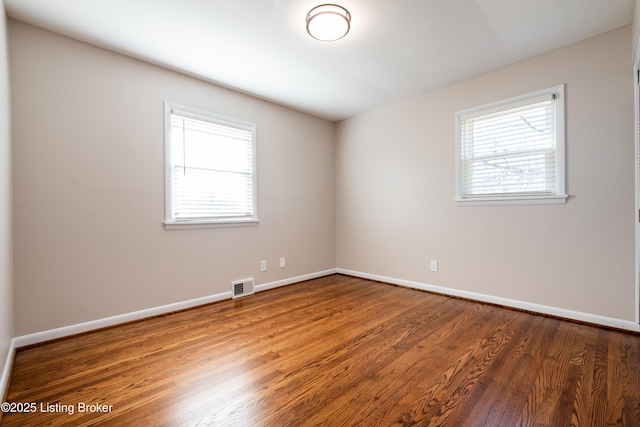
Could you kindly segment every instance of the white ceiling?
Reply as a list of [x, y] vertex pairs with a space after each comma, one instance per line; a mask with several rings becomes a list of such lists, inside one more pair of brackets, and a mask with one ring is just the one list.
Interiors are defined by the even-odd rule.
[[320, 42], [307, 36], [304, 19], [309, 9], [323, 2], [319, 0], [3, 0], [9, 17], [87, 42], [331, 120], [339, 120], [388, 103], [429, 90], [632, 23], [635, 0], [329, 0], [347, 8], [353, 17], [351, 31], [345, 38], [333, 43]]

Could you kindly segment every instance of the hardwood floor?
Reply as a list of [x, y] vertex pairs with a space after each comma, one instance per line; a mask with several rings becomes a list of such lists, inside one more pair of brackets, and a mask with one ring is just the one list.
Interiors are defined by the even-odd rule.
[[17, 351], [7, 402], [36, 403], [36, 413], [4, 413], [1, 426], [52, 425], [202, 426], [410, 426], [640, 426], [640, 336], [588, 326], [341, 275], [334, 275], [245, 297], [56, 341]]

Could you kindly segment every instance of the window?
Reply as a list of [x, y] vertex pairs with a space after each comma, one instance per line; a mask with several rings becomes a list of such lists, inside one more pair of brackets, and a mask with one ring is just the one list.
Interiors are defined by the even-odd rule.
[[566, 202], [565, 186], [564, 129], [564, 84], [555, 87], [483, 106], [461, 111], [456, 114], [457, 140], [456, 148], [457, 166], [457, 188], [456, 201], [460, 204], [515, 204], [548, 203], [559, 204]]
[[242, 225], [253, 225], [257, 223], [256, 202], [255, 131], [255, 124], [240, 121], [176, 105], [165, 103], [165, 176], [166, 212], [165, 225], [166, 229]]

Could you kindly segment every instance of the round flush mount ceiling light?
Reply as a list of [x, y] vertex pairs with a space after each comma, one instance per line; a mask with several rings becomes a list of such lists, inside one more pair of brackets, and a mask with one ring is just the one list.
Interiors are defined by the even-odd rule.
[[311, 9], [306, 18], [307, 26], [307, 32], [314, 38], [321, 41], [334, 41], [342, 38], [350, 31], [351, 14], [344, 8], [334, 4], [322, 4]]

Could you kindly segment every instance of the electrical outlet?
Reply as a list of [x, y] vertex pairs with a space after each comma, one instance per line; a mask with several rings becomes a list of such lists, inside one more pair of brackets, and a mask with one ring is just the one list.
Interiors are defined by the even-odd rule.
[[280, 262], [279, 264], [280, 268], [285, 268], [286, 264], [286, 261], [284, 257], [282, 257], [281, 259], [280, 257]]
[[436, 260], [431, 260], [430, 263], [430, 271], [433, 272], [438, 272], [438, 261]]
[[260, 263], [260, 271], [263, 272], [267, 271], [267, 262], [266, 260], [262, 260]]

